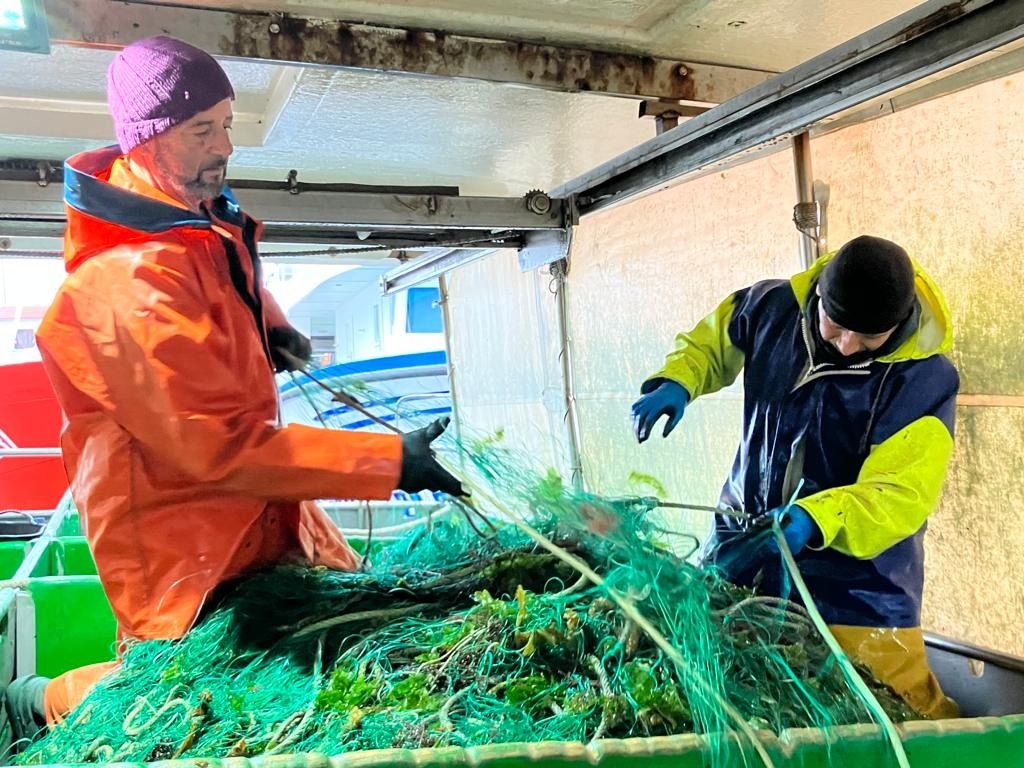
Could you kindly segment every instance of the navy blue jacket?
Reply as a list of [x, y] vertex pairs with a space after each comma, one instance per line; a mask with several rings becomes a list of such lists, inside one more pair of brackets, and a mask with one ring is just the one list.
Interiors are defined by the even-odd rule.
[[[681, 334], [663, 369], [643, 385], [646, 392], [666, 377], [681, 383], [695, 399], [732, 383], [742, 368], [745, 395], [743, 436], [719, 506], [756, 518], [788, 503], [799, 486], [799, 504], [821, 529], [820, 547], [804, 549], [796, 560], [823, 617], [831, 624], [886, 627], [918, 627], [923, 584], [925, 520], [937, 505], [952, 450], [958, 374], [943, 353], [951, 346], [952, 330], [948, 308], [932, 281], [918, 269], [916, 282], [920, 311], [916, 323], [896, 349], [878, 359], [850, 367], [812, 363], [813, 340], [806, 309], [827, 256], [791, 281], [764, 281], [734, 294], [691, 332]], [[741, 532], [747, 521], [720, 514], [705, 553]]]

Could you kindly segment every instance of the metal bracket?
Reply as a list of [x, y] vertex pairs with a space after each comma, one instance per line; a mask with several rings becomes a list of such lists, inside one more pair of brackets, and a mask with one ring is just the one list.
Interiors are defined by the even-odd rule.
[[531, 232], [525, 234], [525, 244], [520, 250], [518, 255], [520, 271], [527, 272], [558, 261], [567, 259], [572, 240], [573, 226], [562, 230], [554, 230]]
[[710, 109], [712, 105], [699, 105], [661, 100], [647, 100], [640, 102], [638, 118], [654, 118], [656, 125], [656, 132], [658, 136], [666, 131], [678, 127], [680, 119], [688, 119], [702, 114]]
[[525, 232], [523, 245], [520, 249], [518, 255], [520, 271], [527, 272], [561, 260], [568, 260], [574, 228], [579, 223], [579, 212], [575, 196], [564, 199], [564, 229]]

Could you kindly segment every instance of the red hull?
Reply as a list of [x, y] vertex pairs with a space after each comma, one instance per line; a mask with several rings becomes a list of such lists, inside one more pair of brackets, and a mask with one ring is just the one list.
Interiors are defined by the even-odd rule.
[[[59, 446], [59, 438], [62, 426], [62, 415], [41, 363], [34, 362], [12, 365], [0, 366], [0, 448], [54, 448]], [[54, 509], [68, 486], [61, 457], [0, 457], [0, 509], [40, 510]]]

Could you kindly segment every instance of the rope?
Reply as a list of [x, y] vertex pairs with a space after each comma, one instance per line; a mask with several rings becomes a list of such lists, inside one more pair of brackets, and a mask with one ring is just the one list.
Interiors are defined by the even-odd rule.
[[777, 520], [773, 524], [773, 530], [786, 568], [800, 596], [815, 627], [837, 660], [848, 683], [859, 696], [871, 714], [881, 726], [901, 768], [910, 768], [910, 763], [897, 729], [828, 628], [826, 623], [817, 608], [803, 578]]

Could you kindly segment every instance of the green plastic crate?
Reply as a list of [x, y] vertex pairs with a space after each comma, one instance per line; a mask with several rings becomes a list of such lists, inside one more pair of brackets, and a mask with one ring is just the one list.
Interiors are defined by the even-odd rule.
[[16, 591], [11, 588], [1, 588], [0, 593], [0, 685], [6, 686], [13, 680], [15, 668], [15, 647], [12, 623], [15, 609]]
[[67, 536], [43, 541], [40, 545], [44, 547], [28, 579], [28, 590], [34, 612], [35, 636], [35, 668], [37, 674], [52, 677], [79, 666], [112, 660], [115, 654], [116, 622], [96, 572], [96, 568], [85, 538], [81, 536]]
[[5, 541], [0, 543], [0, 580], [4, 580], [11, 579], [15, 574], [25, 558], [26, 554], [32, 545], [32, 541]]
[[97, 575], [96, 567], [85, 537], [81, 536], [59, 538], [53, 541], [52, 551], [57, 563], [58, 572], [63, 575]]
[[83, 532], [81, 528], [79, 519], [77, 514], [73, 514], [62, 518], [56, 528], [55, 532], [58, 537], [74, 537], [82, 535]]
[[96, 575], [96, 568], [85, 538], [81, 536], [72, 536], [44, 540], [41, 544], [45, 549], [35, 562], [28, 575], [29, 578], [51, 577], [69, 575]]
[[[95, 565], [84, 536], [74, 535], [55, 538], [44, 537], [38, 541], [15, 575], [13, 608], [1, 628], [0, 649], [14, 644], [17, 674], [34, 673], [52, 677], [79, 666], [113, 659], [115, 655], [116, 623], [96, 572]], [[56, 521], [55, 530], [75, 530], [76, 526]]]
[[69, 490], [65, 492], [55, 511], [47, 530], [48, 535], [56, 537], [69, 536], [78, 536], [82, 534], [79, 517]]
[[37, 674], [52, 677], [80, 666], [111, 660], [115, 657], [116, 625], [111, 609], [98, 578], [94, 576], [59, 576], [31, 579], [29, 586], [35, 621], [35, 664]]

